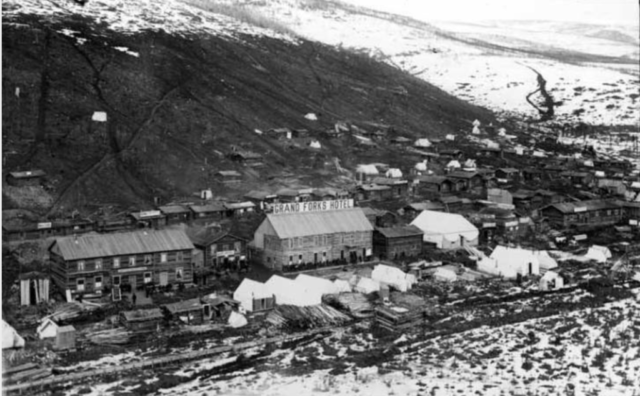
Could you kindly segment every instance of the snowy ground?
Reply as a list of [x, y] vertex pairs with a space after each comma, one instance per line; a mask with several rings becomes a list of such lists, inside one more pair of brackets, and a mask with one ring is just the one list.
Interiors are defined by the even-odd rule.
[[[183, 383], [159, 390], [159, 394], [182, 395], [198, 394], [217, 395], [435, 395], [565, 395], [570, 388], [578, 395], [631, 395], [640, 385], [640, 306], [637, 292], [633, 298], [610, 303], [600, 308], [587, 308], [544, 318], [498, 327], [485, 326], [456, 334], [426, 339], [420, 335], [399, 335], [394, 343], [397, 347], [389, 359], [363, 361], [356, 358], [376, 347], [377, 341], [365, 331], [347, 331], [291, 349], [277, 349], [260, 357], [258, 348], [245, 352], [245, 359], [253, 359], [250, 365], [231, 372], [217, 374], [207, 370], [236, 362], [237, 357], [228, 354], [188, 364], [173, 372], [172, 376], [185, 378]], [[143, 383], [149, 384], [159, 380], [157, 374], [136, 378], [137, 385], [129, 380], [92, 385], [92, 395], [113, 395], [115, 390], [134, 390]], [[576, 302], [587, 295], [579, 291], [560, 298]], [[545, 301], [531, 300], [530, 305], [534, 308]], [[83, 386], [68, 390], [68, 394], [73, 394]]]

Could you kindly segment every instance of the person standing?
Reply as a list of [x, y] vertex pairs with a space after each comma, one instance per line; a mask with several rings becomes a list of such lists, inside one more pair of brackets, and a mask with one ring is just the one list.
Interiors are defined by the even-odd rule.
[[133, 292], [132, 297], [133, 306], [134, 305], [136, 305], [137, 296], [135, 292]]

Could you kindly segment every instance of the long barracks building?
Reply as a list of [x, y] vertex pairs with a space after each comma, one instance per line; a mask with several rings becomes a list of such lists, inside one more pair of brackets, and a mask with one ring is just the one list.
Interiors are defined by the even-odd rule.
[[264, 265], [277, 269], [290, 265], [306, 263], [318, 263], [342, 260], [349, 262], [364, 261], [372, 256], [372, 240], [373, 228], [361, 208], [353, 208], [353, 200], [343, 200], [341, 201], [306, 202], [298, 205], [274, 206], [273, 213], [269, 214], [255, 232], [254, 241], [255, 252]]

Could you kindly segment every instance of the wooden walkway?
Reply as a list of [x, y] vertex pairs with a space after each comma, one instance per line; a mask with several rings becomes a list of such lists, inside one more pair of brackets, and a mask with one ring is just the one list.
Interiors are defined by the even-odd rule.
[[309, 330], [305, 332], [268, 338], [260, 340], [216, 347], [214, 348], [197, 351], [188, 352], [162, 357], [152, 359], [142, 362], [137, 362], [76, 373], [58, 375], [39, 380], [5, 386], [3, 386], [3, 396], [11, 392], [21, 394], [28, 390], [30, 394], [35, 390], [40, 390], [53, 385], [67, 383], [73, 383], [91, 377], [98, 377], [131, 371], [149, 369], [206, 358], [226, 352], [234, 352], [272, 343], [286, 342], [325, 332], [333, 332], [343, 328], [340, 327], [326, 327]]

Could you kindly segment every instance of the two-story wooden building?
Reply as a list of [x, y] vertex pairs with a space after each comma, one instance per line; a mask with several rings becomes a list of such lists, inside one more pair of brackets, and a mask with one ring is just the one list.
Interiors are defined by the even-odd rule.
[[[265, 266], [277, 269], [297, 264], [318, 263], [335, 261], [356, 262], [366, 260], [372, 256], [372, 237], [373, 227], [361, 209], [353, 207], [353, 203], [342, 205], [342, 201], [331, 201], [309, 202], [305, 204], [294, 204], [284, 211], [276, 210], [267, 216], [255, 232], [253, 244], [257, 255]], [[310, 206], [314, 208], [326, 208], [326, 210], [316, 209], [303, 211]]]
[[105, 287], [121, 287], [127, 285], [133, 289], [150, 284], [161, 285], [185, 283], [192, 283], [191, 257], [194, 246], [183, 230], [163, 230], [76, 236], [57, 238], [49, 248], [53, 280], [61, 290], [69, 290], [74, 295], [81, 293], [86, 294], [100, 294]]
[[624, 219], [626, 214], [624, 208], [615, 201], [597, 200], [571, 202], [552, 204], [540, 210], [542, 214], [550, 224], [563, 227], [576, 226], [592, 226], [594, 227], [607, 226], [617, 223]]
[[422, 249], [423, 232], [415, 226], [411, 225], [402, 227], [378, 228], [375, 229], [373, 235], [373, 252], [375, 256], [381, 259], [388, 259], [393, 260], [414, 257], [420, 254]]
[[238, 270], [247, 263], [246, 256], [247, 240], [236, 236], [226, 231], [213, 228], [204, 228], [194, 233], [190, 234], [190, 238], [196, 249], [202, 250], [203, 256], [203, 267], [213, 269], [223, 269]]

